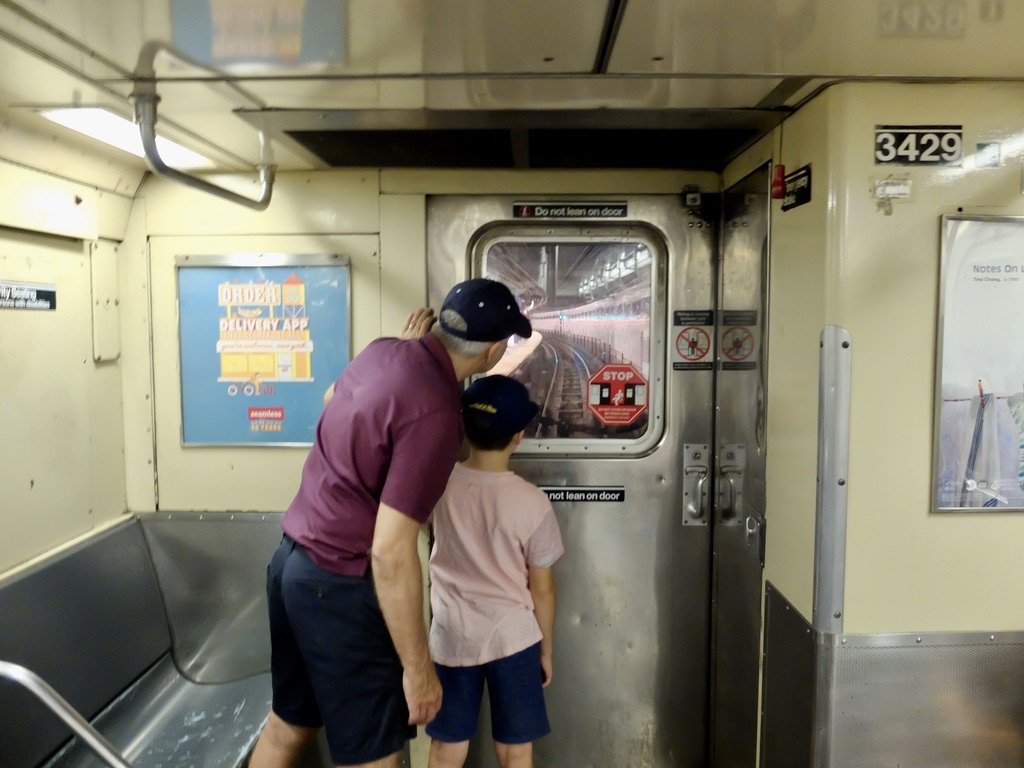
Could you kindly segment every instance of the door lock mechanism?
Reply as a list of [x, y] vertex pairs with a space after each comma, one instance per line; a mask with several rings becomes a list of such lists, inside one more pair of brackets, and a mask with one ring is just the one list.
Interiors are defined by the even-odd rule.
[[707, 482], [708, 478], [708, 454], [709, 446], [705, 444], [684, 444], [684, 455], [683, 500], [684, 509], [683, 520], [684, 525], [691, 520], [702, 520], [706, 517], [708, 498]]
[[721, 447], [719, 466], [718, 507], [721, 520], [726, 521], [735, 519], [742, 512], [742, 501], [745, 470], [745, 458], [746, 448], [744, 444], [726, 444]]

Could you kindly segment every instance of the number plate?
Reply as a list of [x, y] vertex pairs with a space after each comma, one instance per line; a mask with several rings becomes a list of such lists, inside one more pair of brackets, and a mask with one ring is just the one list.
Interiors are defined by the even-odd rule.
[[935, 126], [916, 126], [876, 125], [875, 131], [874, 155], [876, 164], [907, 165], [943, 165], [960, 166], [962, 159], [962, 126], [955, 125]]
[[966, 31], [967, 14], [965, 0], [880, 0], [878, 12], [878, 36], [884, 38], [963, 38]]

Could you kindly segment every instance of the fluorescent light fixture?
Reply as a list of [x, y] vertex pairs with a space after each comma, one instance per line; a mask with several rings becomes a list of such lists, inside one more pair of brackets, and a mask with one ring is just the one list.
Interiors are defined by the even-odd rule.
[[[42, 108], [38, 113], [45, 118], [90, 137], [140, 157], [144, 157], [144, 151], [138, 127], [129, 120], [104, 108], [98, 107]], [[156, 142], [160, 157], [169, 167], [184, 169], [211, 169], [215, 167], [211, 160], [177, 143], [157, 135]]]

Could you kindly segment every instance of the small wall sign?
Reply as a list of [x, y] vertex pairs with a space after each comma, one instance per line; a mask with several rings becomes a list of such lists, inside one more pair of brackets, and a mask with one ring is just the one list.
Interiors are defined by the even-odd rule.
[[0, 309], [35, 310], [52, 311], [56, 309], [56, 289], [54, 284], [44, 284], [24, 282], [0, 281]]
[[811, 166], [807, 165], [785, 175], [785, 193], [781, 207], [784, 212], [807, 203], [811, 201]]

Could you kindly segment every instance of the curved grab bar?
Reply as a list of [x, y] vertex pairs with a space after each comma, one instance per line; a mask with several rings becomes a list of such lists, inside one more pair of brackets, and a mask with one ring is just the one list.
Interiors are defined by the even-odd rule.
[[[157, 104], [160, 98], [156, 91], [155, 68], [154, 63], [156, 55], [163, 49], [185, 63], [202, 68], [227, 78], [227, 74], [203, 64], [160, 41], [152, 40], [146, 42], [141, 49], [134, 74], [136, 78], [131, 96], [134, 103], [135, 120], [139, 127], [145, 158], [151, 169], [157, 174], [194, 188], [259, 211], [265, 210], [270, 202], [276, 168], [269, 160], [270, 156], [269, 146], [262, 128], [258, 129], [260, 152], [260, 163], [258, 167], [259, 197], [255, 199], [244, 196], [195, 176], [167, 165], [160, 156], [156, 143]], [[262, 101], [233, 82], [228, 81], [227, 85], [261, 109], [265, 106]]]
[[133, 768], [72, 706], [41, 678], [29, 669], [14, 663], [0, 661], [0, 677], [6, 678], [20, 684], [32, 693], [72, 729], [77, 736], [111, 768]]

